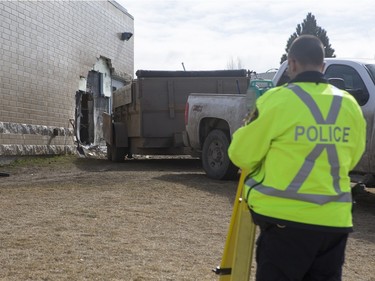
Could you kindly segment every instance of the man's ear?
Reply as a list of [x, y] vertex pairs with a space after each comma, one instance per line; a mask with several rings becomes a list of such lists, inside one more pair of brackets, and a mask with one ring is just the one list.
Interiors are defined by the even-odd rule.
[[324, 61], [321, 67], [321, 72], [323, 73], [325, 68], [325, 64], [326, 64]]
[[295, 76], [295, 74], [297, 70], [296, 60], [292, 58], [288, 58], [288, 74], [291, 79], [293, 79]]
[[297, 70], [298, 64], [297, 66], [297, 61], [296, 60], [292, 58], [291, 60], [290, 58], [290, 64], [293, 72], [296, 72]]

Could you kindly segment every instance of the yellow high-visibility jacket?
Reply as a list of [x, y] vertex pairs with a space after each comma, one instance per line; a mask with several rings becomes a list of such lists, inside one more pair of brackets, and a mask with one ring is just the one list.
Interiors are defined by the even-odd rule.
[[258, 99], [256, 105], [258, 112], [258, 117], [250, 123], [240, 128], [234, 133], [228, 152], [231, 161], [240, 168], [250, 172], [244, 187], [246, 200], [253, 213], [266, 217], [304, 224], [327, 227], [346, 228], [352, 228], [352, 202], [349, 173], [359, 161], [365, 149], [366, 124], [360, 107], [351, 95], [325, 83], [299, 82], [271, 89]]

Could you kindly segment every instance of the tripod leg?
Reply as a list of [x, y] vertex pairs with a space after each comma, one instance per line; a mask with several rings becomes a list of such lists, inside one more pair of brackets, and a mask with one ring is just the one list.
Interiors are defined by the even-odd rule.
[[231, 219], [223, 254], [222, 260], [220, 266], [213, 271], [219, 275], [220, 275], [219, 281], [248, 281], [251, 273], [251, 261], [252, 261], [256, 227], [253, 222], [246, 202], [241, 198], [243, 190], [244, 181], [246, 174], [243, 170], [239, 181]]

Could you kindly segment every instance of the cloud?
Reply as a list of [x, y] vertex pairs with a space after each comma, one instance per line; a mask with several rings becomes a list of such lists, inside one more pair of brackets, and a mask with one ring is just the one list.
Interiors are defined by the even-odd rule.
[[166, 0], [116, 0], [134, 16], [135, 34], [135, 70], [144, 69], [182, 70], [182, 61], [188, 70], [219, 69], [224, 69], [232, 58], [239, 58], [244, 67], [259, 72], [265, 71], [278, 66], [288, 39], [295, 30], [297, 25], [304, 20], [308, 12], [312, 12], [316, 17], [318, 25], [326, 30], [332, 46], [338, 56], [353, 57], [367, 57], [374, 58], [375, 54], [374, 47], [375, 42], [372, 11], [375, 7], [375, 2], [368, 0], [362, 0], [360, 5], [356, 2], [343, 2], [317, 0], [313, 1], [286, 0], [282, 1], [272, 0], [257, 1], [235, 0], [230, 1]]

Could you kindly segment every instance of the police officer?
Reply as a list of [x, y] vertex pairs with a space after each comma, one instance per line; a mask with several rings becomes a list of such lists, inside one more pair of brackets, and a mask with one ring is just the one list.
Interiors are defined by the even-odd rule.
[[324, 63], [324, 46], [316, 36], [302, 35], [293, 42], [288, 53], [288, 73], [291, 79], [289, 83], [270, 90], [257, 100], [256, 109], [252, 121], [235, 132], [228, 152], [231, 161], [244, 171], [249, 171], [244, 188], [245, 196], [255, 223], [260, 226], [261, 232], [257, 241], [256, 258], [257, 264], [256, 281], [308, 280], [335, 281], [341, 279], [345, 248], [348, 236], [352, 229], [352, 202], [349, 173], [359, 161], [365, 148], [365, 122], [360, 107], [351, 95], [329, 84], [322, 74]]

